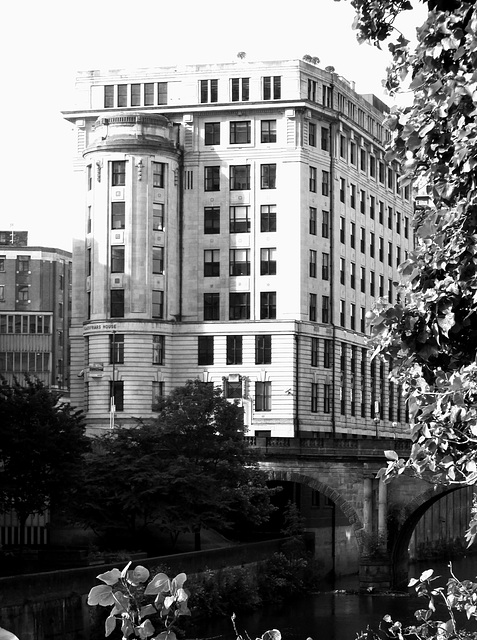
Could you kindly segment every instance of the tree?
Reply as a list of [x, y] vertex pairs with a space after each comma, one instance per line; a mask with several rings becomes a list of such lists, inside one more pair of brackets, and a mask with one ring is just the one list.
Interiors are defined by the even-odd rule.
[[85, 429], [82, 414], [61, 400], [61, 394], [46, 388], [41, 381], [32, 379], [26, 376], [23, 385], [16, 378], [11, 385], [0, 375], [0, 513], [15, 511], [18, 517], [20, 526], [20, 542], [23, 543], [24, 526], [28, 516], [43, 513], [52, 506], [59, 508], [69, 500], [69, 493], [75, 484], [83, 453], [87, 450], [89, 441], [84, 434]]
[[138, 532], [146, 532], [153, 523], [171, 534], [174, 540], [182, 532], [188, 531], [196, 533], [196, 546], [200, 548], [200, 530], [204, 527], [224, 528], [233, 522], [237, 514], [251, 522], [258, 524], [268, 517], [270, 509], [269, 496], [273, 492], [266, 487], [264, 474], [258, 469], [256, 456], [245, 440], [241, 408], [223, 398], [219, 389], [194, 381], [189, 381], [185, 386], [177, 388], [168, 396], [159, 400], [157, 419], [149, 422], [139, 422], [134, 426], [117, 428], [113, 431], [97, 438], [93, 451], [86, 456], [83, 500], [79, 506], [78, 516], [87, 524], [98, 530], [112, 528], [126, 528], [137, 537]]
[[[477, 130], [475, 121], [477, 90], [477, 17], [475, 4], [458, 0], [428, 0], [428, 19], [417, 30], [417, 46], [412, 51], [409, 42], [401, 33], [389, 46], [393, 60], [385, 86], [392, 95], [408, 83], [413, 99], [412, 106], [391, 110], [387, 123], [393, 134], [387, 153], [387, 161], [398, 161], [403, 172], [399, 182], [403, 186], [415, 181], [424, 186], [431, 205], [415, 216], [416, 249], [401, 266], [401, 302], [395, 305], [379, 304], [370, 316], [376, 354], [383, 356], [393, 365], [392, 378], [403, 386], [412, 418], [412, 451], [409, 460], [400, 460], [393, 453], [383, 477], [387, 479], [406, 471], [436, 482], [473, 484], [477, 479], [477, 385], [477, 263], [476, 259], [477, 227], [476, 187], [477, 169]], [[370, 40], [379, 46], [393, 31], [396, 14], [413, 7], [408, 0], [386, 0], [378, 3], [367, 0], [352, 0], [357, 12], [355, 24], [361, 40]]]

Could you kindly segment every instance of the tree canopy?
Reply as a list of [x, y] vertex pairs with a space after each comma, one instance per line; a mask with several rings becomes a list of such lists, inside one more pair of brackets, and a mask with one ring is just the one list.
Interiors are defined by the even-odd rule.
[[241, 408], [223, 399], [219, 389], [194, 381], [189, 381], [185, 386], [177, 388], [168, 396], [159, 399], [157, 420], [119, 428], [97, 438], [92, 452], [86, 456], [84, 471], [83, 498], [77, 515], [86, 523], [99, 531], [124, 528], [132, 533], [145, 532], [153, 523], [176, 538], [179, 533], [188, 531], [198, 533], [202, 527], [225, 528], [239, 515], [256, 524], [267, 518], [270, 508], [269, 498], [270, 490], [266, 487], [264, 475], [259, 471], [254, 452], [246, 443]]
[[388, 479], [407, 470], [436, 482], [473, 484], [477, 479], [477, 339], [477, 168], [477, 14], [475, 4], [456, 0], [428, 0], [428, 18], [417, 30], [417, 45], [413, 48], [405, 37], [392, 28], [396, 14], [413, 8], [411, 2], [404, 0], [373, 2], [369, 0], [352, 0], [357, 12], [355, 24], [361, 40], [369, 40], [379, 45], [390, 36], [389, 50], [393, 56], [385, 86], [392, 95], [405, 87], [412, 92], [413, 102], [409, 107], [393, 109], [386, 122], [393, 133], [386, 159], [399, 162], [402, 170], [401, 184], [418, 183], [429, 197], [429, 206], [415, 214], [416, 249], [401, 266], [400, 302], [394, 306], [379, 304], [370, 317], [376, 351], [392, 364], [394, 379], [403, 385], [411, 413], [413, 446], [410, 458], [405, 461], [393, 456], [384, 475]]
[[89, 446], [82, 415], [67, 403], [61, 402], [61, 394], [46, 388], [41, 381], [25, 377], [23, 385], [17, 380], [10, 384], [0, 376], [0, 512], [16, 511], [22, 525], [29, 515], [42, 513], [52, 505], [60, 506], [69, 499], [69, 492], [75, 483], [82, 456]]

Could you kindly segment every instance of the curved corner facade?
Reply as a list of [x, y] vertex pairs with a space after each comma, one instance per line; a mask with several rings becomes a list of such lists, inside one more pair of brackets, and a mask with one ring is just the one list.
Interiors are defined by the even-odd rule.
[[250, 435], [280, 436], [337, 434], [390, 435], [404, 431], [407, 415], [399, 390], [389, 383], [385, 366], [368, 360], [365, 315], [377, 298], [396, 299], [397, 268], [412, 247], [410, 188], [399, 186], [399, 166], [385, 162], [383, 121], [386, 108], [375, 96], [359, 96], [347, 80], [298, 60], [263, 63], [243, 63], [80, 74], [77, 83], [79, 107], [64, 116], [76, 124], [78, 135], [77, 188], [85, 197], [85, 238], [76, 243], [74, 254], [72, 345], [72, 403], [84, 408], [91, 429], [153, 416], [155, 400], [192, 377], [220, 387], [226, 397], [241, 404]]

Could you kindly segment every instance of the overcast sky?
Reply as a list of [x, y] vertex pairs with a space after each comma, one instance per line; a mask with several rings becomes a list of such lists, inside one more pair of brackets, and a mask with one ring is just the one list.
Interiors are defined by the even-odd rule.
[[[3, 86], [0, 110], [2, 130], [0, 209], [0, 229], [29, 230], [29, 245], [53, 246], [71, 251], [71, 238], [83, 236], [83, 220], [72, 220], [68, 212], [71, 197], [72, 153], [71, 126], [63, 120], [60, 112], [72, 107], [75, 77], [78, 70], [109, 69], [233, 61], [240, 50], [246, 52], [248, 61], [301, 58], [306, 54], [320, 57], [320, 68], [333, 64], [338, 74], [356, 82], [356, 90], [361, 93], [374, 93], [389, 103], [380, 85], [390, 58], [387, 50], [358, 44], [352, 26], [354, 14], [349, 2], [329, 0], [271, 2], [267, 0], [243, 0], [235, 4], [220, 0], [182, 0], [175, 2], [156, 0], [129, 2], [122, 0], [84, 0], [77, 2], [54, 0], [11, 0], [2, 7], [2, 35], [0, 43], [0, 68]], [[415, 26], [423, 22], [423, 8], [417, 13], [409, 12], [399, 25], [408, 37], [413, 35]]]

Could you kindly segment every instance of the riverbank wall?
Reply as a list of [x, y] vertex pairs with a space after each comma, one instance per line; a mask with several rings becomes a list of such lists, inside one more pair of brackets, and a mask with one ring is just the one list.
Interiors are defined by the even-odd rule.
[[[0, 578], [0, 626], [13, 632], [22, 640], [90, 640], [91, 608], [87, 604], [87, 595], [92, 587], [100, 583], [95, 576], [116, 567], [122, 569], [126, 562], [122, 563], [109, 564]], [[216, 570], [233, 567], [244, 567], [263, 562], [282, 549], [288, 538], [279, 539], [215, 549], [164, 556], [159, 556], [140, 560], [139, 563], [152, 571], [159, 570], [168, 571], [170, 578], [183, 571], [189, 575], [200, 574], [208, 570]]]

